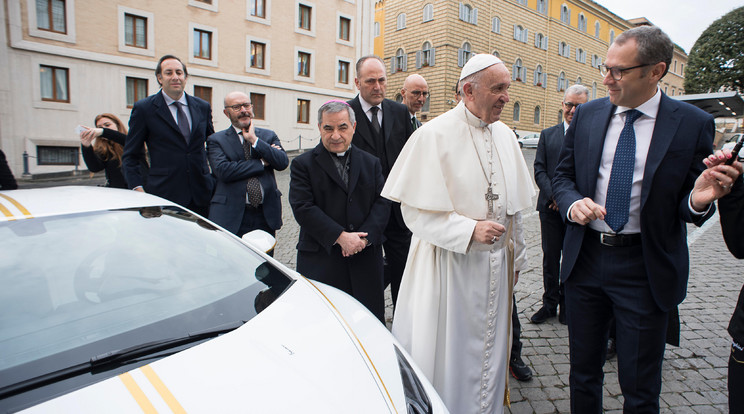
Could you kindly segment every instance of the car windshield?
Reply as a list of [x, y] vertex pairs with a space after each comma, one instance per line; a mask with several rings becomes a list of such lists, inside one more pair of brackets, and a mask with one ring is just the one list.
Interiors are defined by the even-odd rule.
[[140, 344], [175, 337], [229, 323], [249, 320], [285, 291], [292, 280], [233, 236], [184, 210], [174, 207], [146, 207], [9, 221], [0, 224], [0, 387], [57, 369], [74, 362], [85, 361], [99, 354]]

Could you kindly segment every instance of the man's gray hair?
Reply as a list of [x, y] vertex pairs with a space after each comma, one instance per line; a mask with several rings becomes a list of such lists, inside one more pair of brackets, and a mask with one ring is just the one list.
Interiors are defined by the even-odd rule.
[[346, 102], [339, 100], [332, 100], [325, 103], [319, 108], [318, 113], [318, 124], [322, 124], [322, 117], [324, 113], [338, 113], [344, 110], [348, 111], [349, 119], [352, 123], [352, 124], [356, 123], [355, 114], [353, 110]]
[[586, 96], [588, 101], [589, 96], [589, 92], [588, 88], [580, 84], [575, 84], [567, 88], [564, 94], [564, 100], [565, 102], [565, 97], [569, 95], [582, 95]]
[[662, 77], [668, 72], [673, 57], [674, 45], [670, 38], [659, 28], [655, 26], [640, 26], [624, 32], [619, 35], [615, 40], [620, 46], [631, 39], [635, 40], [637, 44], [637, 55], [638, 63], [652, 65], [661, 62], [665, 63], [666, 67]]

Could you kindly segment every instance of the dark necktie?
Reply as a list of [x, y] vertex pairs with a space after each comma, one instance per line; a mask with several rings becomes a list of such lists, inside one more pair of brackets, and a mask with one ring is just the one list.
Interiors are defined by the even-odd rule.
[[636, 142], [633, 123], [643, 114], [639, 111], [632, 109], [626, 112], [625, 124], [619, 138], [614, 157], [607, 191], [606, 208], [607, 214], [604, 220], [615, 233], [621, 231], [628, 220], [629, 212], [630, 196], [633, 178]]
[[380, 124], [378, 119], [377, 114], [380, 108], [376, 106], [372, 106], [370, 110], [372, 114], [371, 119], [371, 125], [373, 132], [375, 135], [375, 145], [378, 147], [376, 148], [383, 170], [383, 174], [386, 175], [389, 170], [389, 165], [387, 157], [385, 139], [382, 133]]
[[183, 109], [182, 103], [178, 101], [174, 101], [174, 105], [176, 105], [177, 111], [177, 117], [178, 125], [179, 129], [185, 140], [188, 144], [190, 137], [190, 129], [188, 120], [185, 113]]
[[372, 114], [371, 119], [371, 125], [373, 130], [376, 135], [381, 136], [381, 128], [377, 115], [379, 108], [375, 106], [373, 106], [370, 110]]
[[414, 131], [416, 130], [418, 126], [417, 124], [417, 120], [415, 116], [414, 115], [411, 119], [412, 129]]
[[[254, 208], [259, 206], [262, 200], [260, 184], [258, 177], [254, 176], [249, 178], [246, 185], [249, 204]], [[243, 148], [246, 161], [251, 159], [251, 145], [249, 141], [244, 138], [243, 141]]]

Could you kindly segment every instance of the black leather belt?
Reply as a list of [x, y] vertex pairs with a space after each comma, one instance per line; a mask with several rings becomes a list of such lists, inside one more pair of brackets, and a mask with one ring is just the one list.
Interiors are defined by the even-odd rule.
[[600, 244], [612, 247], [625, 247], [637, 245], [641, 243], [641, 233], [627, 234], [603, 233], [587, 228], [587, 234], [593, 239], [599, 241]]

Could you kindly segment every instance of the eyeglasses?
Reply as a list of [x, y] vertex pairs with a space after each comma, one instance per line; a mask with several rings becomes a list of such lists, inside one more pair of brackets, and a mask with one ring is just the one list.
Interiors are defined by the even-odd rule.
[[654, 65], [652, 64], [645, 64], [637, 65], [632, 67], [624, 68], [612, 67], [608, 67], [603, 64], [598, 66], [600, 74], [604, 77], [610, 72], [612, 78], [616, 81], [620, 81], [622, 78], [624, 72], [634, 69]]
[[573, 108], [577, 108], [582, 104], [580, 103], [575, 103], [567, 102], [563, 102], [563, 104], [568, 112], [570, 112]]
[[411, 91], [409, 91], [414, 97], [418, 98], [420, 96], [424, 96], [422, 97], [426, 98], [429, 96], [429, 92], [425, 91], [415, 90]]
[[242, 104], [238, 104], [230, 106], [226, 106], [226, 108], [229, 108], [236, 112], [240, 111], [243, 108], [247, 110], [249, 110], [253, 107], [252, 103], [244, 103]]

